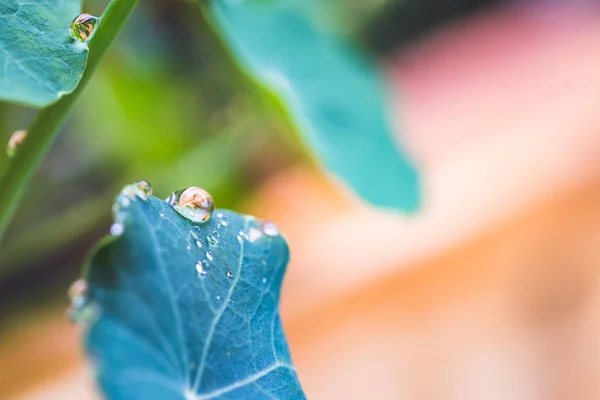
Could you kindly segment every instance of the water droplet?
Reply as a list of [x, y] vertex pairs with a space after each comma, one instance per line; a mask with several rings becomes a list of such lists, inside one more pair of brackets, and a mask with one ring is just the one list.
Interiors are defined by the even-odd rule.
[[72, 322], [88, 322], [97, 314], [97, 310], [89, 305], [87, 297], [88, 291], [87, 282], [83, 279], [78, 279], [69, 287], [68, 294], [71, 303], [67, 313]]
[[211, 235], [210, 235], [206, 237], [207, 243], [208, 241], [209, 246], [214, 247], [219, 243], [219, 241], [215, 236]]
[[165, 202], [172, 206], [176, 205], [177, 203], [176, 197], [177, 199], [177, 197], [175, 193], [172, 193], [170, 196], [165, 199]]
[[263, 233], [261, 230], [254, 228], [250, 228], [247, 235], [246, 233], [246, 239], [253, 243], [254, 242], [258, 240], [262, 237], [263, 237]]
[[84, 300], [87, 293], [87, 283], [84, 279], [80, 278], [72, 283], [68, 290], [68, 295], [71, 301], [79, 304], [83, 298]]
[[80, 42], [85, 42], [89, 41], [93, 34], [96, 26], [100, 19], [100, 18], [94, 16], [89, 14], [81, 14], [73, 20], [69, 28], [69, 32], [71, 37], [76, 40]]
[[184, 217], [194, 222], [202, 223], [208, 221], [211, 217], [214, 207], [214, 202], [212, 196], [206, 191], [198, 187], [190, 187], [174, 193], [170, 196], [165, 201], [174, 207], [177, 212]]
[[219, 223], [219, 226], [226, 227], [230, 224], [227, 221], [223, 220]]
[[199, 240], [196, 241], [196, 245], [198, 248], [202, 248], [203, 246], [201, 241]]
[[207, 274], [207, 270], [205, 269], [204, 264], [202, 261], [198, 261], [196, 264], [196, 270], [199, 276], [204, 276]]
[[163, 210], [160, 210], [159, 212], [159, 216], [162, 218], [164, 218], [165, 214]]
[[261, 224], [261, 228], [262, 232], [269, 236], [273, 237], [281, 235], [277, 227], [273, 222], [267, 221], [262, 223]]
[[231, 279], [233, 277], [233, 273], [229, 271], [228, 270], [226, 274], [227, 278]]
[[217, 217], [221, 219], [224, 217], [224, 214], [220, 212], [216, 214]]
[[117, 200], [121, 208], [127, 208], [130, 206], [131, 202], [129, 198], [125, 195], [120, 195]]
[[123, 234], [124, 230], [124, 228], [123, 224], [119, 223], [113, 223], [110, 228], [110, 232], [112, 236], [117, 236], [117, 237]]
[[212, 234], [212, 236], [216, 237], [214, 238], [218, 238], [220, 237], [220, 233], [217, 231], [213, 231]]
[[220, 296], [216, 296], [216, 299], [219, 300], [222, 298]]
[[214, 257], [212, 253], [211, 252], [207, 252], [206, 255], [206, 256], [209, 261], [213, 261]]
[[8, 143], [7, 150], [7, 155], [11, 158], [15, 156], [18, 149], [22, 144], [27, 136], [27, 132], [24, 130], [16, 130], [11, 136]]
[[136, 195], [142, 199], [146, 200], [147, 199], [152, 195], [152, 187], [151, 185], [148, 181], [143, 180], [136, 182], [134, 185], [137, 190], [136, 191]]
[[187, 250], [191, 250], [191, 246], [189, 245], [187, 245]]
[[262, 279], [262, 283], [266, 283], [267, 281], [267, 279], [263, 277]]

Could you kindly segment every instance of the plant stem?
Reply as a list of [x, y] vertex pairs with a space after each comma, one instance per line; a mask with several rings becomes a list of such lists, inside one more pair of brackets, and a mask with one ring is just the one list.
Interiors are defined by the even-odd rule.
[[[86, 67], [82, 77], [76, 89], [45, 109], [40, 110], [27, 130], [28, 136], [0, 178], [0, 242], [22, 197], [26, 191], [29, 182], [69, 115], [73, 107], [90, 79], [103, 56], [118, 34], [139, 0], [112, 0], [103, 14], [89, 43], [89, 53]], [[44, 203], [42, 198], [40, 204]]]

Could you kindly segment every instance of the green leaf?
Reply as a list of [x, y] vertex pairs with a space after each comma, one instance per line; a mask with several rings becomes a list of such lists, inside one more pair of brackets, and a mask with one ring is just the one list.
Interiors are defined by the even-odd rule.
[[[117, 220], [125, 229], [119, 237], [107, 239], [90, 259], [87, 272], [88, 286], [86, 309], [97, 316], [88, 329], [86, 347], [96, 366], [99, 384], [108, 399], [140, 400], [203, 399], [304, 399], [303, 394], [292, 364], [278, 313], [279, 291], [288, 259], [288, 247], [281, 235], [269, 236], [261, 231], [261, 221], [224, 210], [218, 210], [206, 224], [193, 223], [179, 215], [165, 202], [153, 197], [146, 200], [121, 194], [116, 203]], [[205, 260], [206, 276], [198, 273], [196, 263]]]
[[213, 0], [208, 3], [218, 29], [248, 72], [283, 100], [308, 144], [328, 169], [352, 187], [361, 197], [377, 206], [405, 210], [415, 210], [419, 204], [419, 187], [418, 176], [406, 154], [395, 141], [393, 131], [386, 115], [386, 98], [383, 84], [375, 66], [362, 54], [352, 47], [346, 38], [327, 28], [327, 24], [318, 20], [321, 0], [235, 1]]
[[85, 67], [88, 51], [87, 44], [74, 41], [69, 34], [69, 26], [72, 20], [80, 14], [81, 0], [52, 0], [38, 1], [16, 0], [1, 0], [0, 9], [0, 100], [20, 103], [36, 107], [44, 107], [58, 100], [62, 95], [73, 91], [81, 78]]

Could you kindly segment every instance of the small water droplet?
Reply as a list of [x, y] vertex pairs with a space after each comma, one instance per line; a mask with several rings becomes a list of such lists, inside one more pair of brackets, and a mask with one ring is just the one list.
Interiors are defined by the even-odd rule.
[[207, 243], [208, 241], [209, 246], [214, 247], [219, 243], [219, 241], [215, 236], [211, 235], [210, 235], [206, 237]]
[[165, 214], [163, 210], [160, 210], [159, 212], [159, 216], [162, 218], [164, 218]]
[[268, 265], [267, 264], [267, 260], [264, 258], [261, 259], [261, 264], [264, 266]]
[[227, 278], [231, 279], [233, 277], [233, 273], [231, 271], [227, 271], [226, 275], [227, 277]]
[[206, 252], [206, 256], [209, 261], [213, 261], [214, 257], [212, 253], [210, 252]]
[[76, 40], [80, 42], [86, 42], [90, 40], [93, 35], [96, 26], [100, 19], [100, 18], [94, 16], [89, 14], [81, 14], [73, 20], [69, 28], [69, 32], [71, 37]]
[[175, 193], [172, 193], [170, 196], [165, 199], [165, 202], [172, 206], [176, 205], [177, 203], [176, 197], [177, 197]]
[[220, 296], [216, 296], [216, 299], [219, 300], [222, 298]]
[[82, 298], [84, 299], [87, 294], [87, 283], [84, 279], [80, 278], [72, 283], [68, 290], [68, 295], [71, 301], [75, 301], [75, 302], [79, 303]]
[[254, 242], [258, 240], [262, 237], [263, 237], [263, 233], [261, 230], [254, 228], [250, 228], [247, 234], [246, 235], [247, 240], [248, 240], [253, 243]]
[[217, 218], [222, 219], [224, 216], [224, 214], [220, 212], [216, 214]]
[[130, 206], [131, 202], [129, 198], [125, 195], [119, 195], [119, 197], [117, 199], [118, 202], [120, 207], [123, 208], [127, 208]]
[[266, 283], [267, 281], [267, 279], [263, 277], [262, 279], [262, 283]]
[[202, 248], [203, 246], [201, 241], [199, 240], [196, 241], [196, 245], [198, 248]]
[[218, 238], [220, 237], [220, 233], [219, 232], [215, 230], [215, 231], [212, 232], [212, 236], [216, 237], [214, 238]]
[[226, 227], [228, 227], [229, 223], [228, 221], [222, 220], [219, 224], [219, 226]]
[[170, 196], [165, 201], [174, 207], [177, 212], [184, 217], [194, 222], [203, 223], [208, 221], [211, 217], [214, 207], [214, 202], [212, 196], [206, 191], [198, 187], [190, 187], [174, 193]]
[[11, 158], [15, 156], [18, 149], [23, 143], [27, 136], [27, 132], [24, 130], [16, 130], [11, 136], [8, 142], [7, 151], [7, 155]]
[[196, 270], [198, 274], [198, 275], [203, 277], [207, 274], [207, 270], [205, 269], [204, 264], [202, 261], [198, 261], [196, 264]]
[[187, 250], [191, 250], [191, 246], [189, 245], [187, 245]]
[[89, 307], [87, 298], [88, 290], [87, 282], [83, 279], [77, 279], [70, 287], [68, 291], [68, 295], [70, 299], [70, 306], [67, 312], [69, 319], [73, 322], [86, 322], [94, 315], [92, 307]]
[[124, 230], [124, 228], [123, 224], [119, 223], [113, 223], [110, 228], [110, 234], [117, 237], [123, 234]]
[[137, 190], [136, 191], [136, 195], [142, 199], [145, 200], [149, 198], [152, 194], [152, 187], [151, 185], [148, 181], [142, 180], [135, 183], [134, 186]]
[[279, 230], [277, 227], [273, 222], [267, 221], [262, 223], [261, 224], [261, 228], [262, 232], [269, 236], [273, 237], [281, 235], [280, 234]]

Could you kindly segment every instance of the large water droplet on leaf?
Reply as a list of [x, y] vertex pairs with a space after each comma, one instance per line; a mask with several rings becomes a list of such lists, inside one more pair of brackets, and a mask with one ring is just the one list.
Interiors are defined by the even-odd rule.
[[69, 28], [69, 32], [71, 37], [76, 40], [80, 42], [85, 42], [89, 41], [93, 34], [96, 26], [99, 20], [99, 18], [89, 14], [81, 14], [73, 20]]
[[205, 190], [198, 187], [190, 187], [174, 193], [170, 196], [165, 201], [174, 207], [177, 212], [184, 217], [194, 222], [201, 223], [208, 221], [211, 217], [214, 210], [214, 202], [212, 196]]
[[20, 146], [24, 141], [28, 133], [24, 130], [16, 130], [11, 136], [8, 143], [7, 150], [7, 155], [10, 157], [14, 157], [17, 151]]

